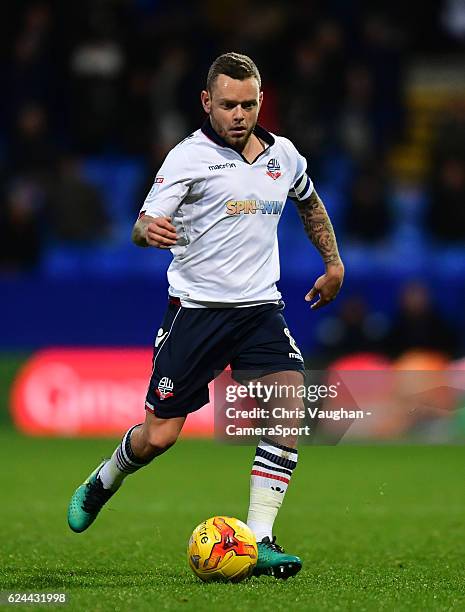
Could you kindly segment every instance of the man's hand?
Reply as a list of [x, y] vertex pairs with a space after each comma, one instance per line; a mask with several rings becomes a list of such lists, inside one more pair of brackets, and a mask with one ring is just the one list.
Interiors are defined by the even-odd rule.
[[146, 226], [145, 238], [148, 245], [151, 246], [168, 249], [175, 245], [178, 239], [175, 228], [172, 224], [170, 217], [158, 217]]
[[328, 263], [326, 267], [326, 272], [316, 280], [313, 287], [305, 297], [306, 301], [310, 302], [318, 296], [319, 298], [316, 302], [311, 305], [311, 309], [315, 310], [326, 305], [335, 299], [342, 285], [344, 274], [344, 267], [341, 261], [336, 263]]
[[135, 244], [141, 247], [153, 246], [157, 248], [168, 249], [175, 245], [178, 239], [174, 226], [172, 225], [170, 217], [153, 217], [145, 215], [138, 220], [134, 226], [132, 234], [132, 239]]

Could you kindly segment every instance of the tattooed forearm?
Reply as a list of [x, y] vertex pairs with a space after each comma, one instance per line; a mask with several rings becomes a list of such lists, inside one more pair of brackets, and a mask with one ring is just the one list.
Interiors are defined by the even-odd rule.
[[338, 250], [336, 239], [332, 225], [324, 205], [314, 189], [312, 193], [307, 199], [297, 203], [298, 211], [303, 223], [306, 233], [321, 255], [325, 263], [338, 263], [341, 261]]

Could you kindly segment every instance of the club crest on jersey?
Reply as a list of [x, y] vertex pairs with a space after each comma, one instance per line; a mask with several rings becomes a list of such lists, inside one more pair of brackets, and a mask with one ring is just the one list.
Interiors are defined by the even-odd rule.
[[168, 398], [174, 396], [173, 389], [174, 385], [171, 379], [167, 377], [162, 377], [158, 385], [158, 387], [155, 391], [160, 400], [163, 400]]
[[266, 174], [272, 178], [274, 180], [278, 179], [281, 175], [279, 161], [275, 158], [273, 158], [268, 161], [267, 166], [267, 170]]

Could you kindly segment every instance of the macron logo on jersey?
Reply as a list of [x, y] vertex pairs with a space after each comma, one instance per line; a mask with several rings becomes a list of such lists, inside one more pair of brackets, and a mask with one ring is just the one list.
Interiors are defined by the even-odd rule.
[[207, 168], [211, 171], [220, 170], [225, 169], [236, 168], [236, 164], [231, 162], [226, 162], [228, 163], [221, 164], [211, 165]]
[[280, 201], [256, 200], [245, 200], [239, 201], [231, 200], [226, 203], [226, 211], [228, 215], [255, 214], [259, 211], [263, 214], [276, 215], [280, 215], [283, 209], [284, 203]]

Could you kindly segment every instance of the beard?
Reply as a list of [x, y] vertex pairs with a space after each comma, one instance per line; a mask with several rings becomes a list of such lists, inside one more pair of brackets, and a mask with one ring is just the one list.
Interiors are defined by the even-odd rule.
[[212, 115], [210, 115], [210, 120], [214, 129], [230, 147], [240, 152], [244, 149], [255, 127], [256, 122], [251, 126], [236, 134], [231, 131], [232, 127], [225, 127], [218, 123]]
[[241, 151], [244, 149], [252, 133], [255, 126], [247, 130], [243, 134], [235, 136], [230, 133], [226, 133], [223, 137], [224, 139], [230, 147], [236, 150]]

